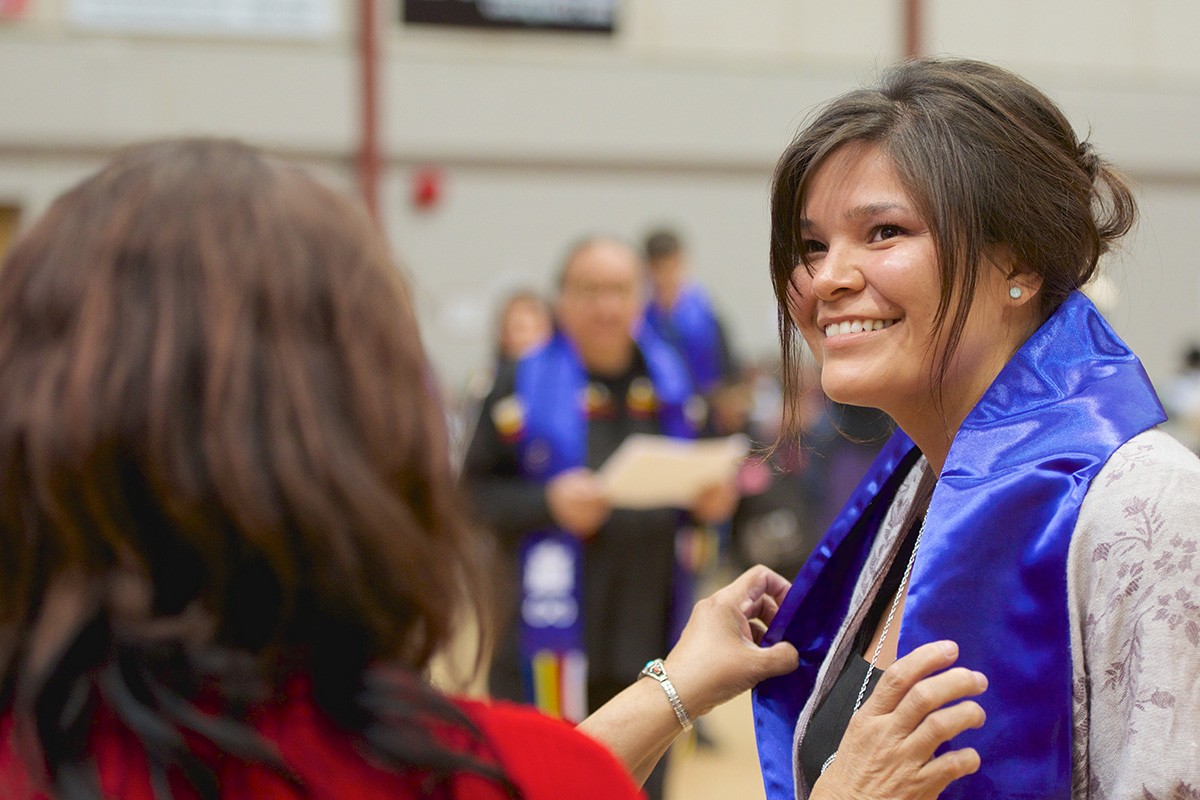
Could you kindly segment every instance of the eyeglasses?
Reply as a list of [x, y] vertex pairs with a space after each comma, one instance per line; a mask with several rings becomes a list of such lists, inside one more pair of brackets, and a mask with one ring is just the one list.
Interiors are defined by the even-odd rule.
[[622, 300], [636, 297], [639, 285], [631, 283], [596, 283], [572, 281], [562, 285], [562, 294], [570, 295], [586, 301], [596, 301], [606, 297], [611, 297]]

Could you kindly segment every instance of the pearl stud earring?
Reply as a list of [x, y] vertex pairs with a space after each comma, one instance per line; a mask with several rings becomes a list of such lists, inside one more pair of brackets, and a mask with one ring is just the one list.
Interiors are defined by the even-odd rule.
[[1023, 293], [1020, 287], [1012, 286], [1009, 290], [1009, 294], [1011, 298], [1015, 300], [1021, 298]]

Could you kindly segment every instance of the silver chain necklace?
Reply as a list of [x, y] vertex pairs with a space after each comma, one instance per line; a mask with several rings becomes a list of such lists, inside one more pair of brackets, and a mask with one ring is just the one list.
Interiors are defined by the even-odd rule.
[[[857, 713], [864, 699], [872, 675], [898, 608], [901, 599], [904, 595], [921, 541], [928, 516], [928, 511], [924, 517], [900, 583], [889, 610], [878, 642], [871, 657], [868, 669], [859, 690], [851, 715]], [[836, 751], [825, 760], [821, 767], [820, 774], [825, 772], [838, 756]]]

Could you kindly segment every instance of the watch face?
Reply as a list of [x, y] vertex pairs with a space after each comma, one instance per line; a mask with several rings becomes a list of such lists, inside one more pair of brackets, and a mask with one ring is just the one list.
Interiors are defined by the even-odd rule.
[[655, 660], [647, 663], [643, 670], [643, 673], [661, 681], [666, 677], [664, 666], [662, 660]]

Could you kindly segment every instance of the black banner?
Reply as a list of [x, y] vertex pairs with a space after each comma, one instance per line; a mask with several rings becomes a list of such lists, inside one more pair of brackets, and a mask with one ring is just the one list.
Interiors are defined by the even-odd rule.
[[573, 31], [603, 33], [611, 33], [614, 29], [616, 0], [404, 0], [402, 14], [404, 23], [486, 28]]

